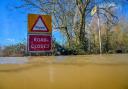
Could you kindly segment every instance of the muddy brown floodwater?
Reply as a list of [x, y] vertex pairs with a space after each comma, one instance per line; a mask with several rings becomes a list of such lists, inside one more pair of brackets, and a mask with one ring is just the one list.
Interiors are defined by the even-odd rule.
[[1, 57], [0, 60], [0, 89], [128, 89], [128, 55], [126, 54], [122, 54], [117, 55], [97, 55], [77, 56], [68, 56], [48, 57], [44, 56], [40, 57], [8, 57]]

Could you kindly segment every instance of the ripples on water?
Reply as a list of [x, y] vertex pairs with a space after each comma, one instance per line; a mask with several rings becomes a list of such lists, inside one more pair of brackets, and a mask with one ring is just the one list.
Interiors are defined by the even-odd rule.
[[[7, 58], [0, 58], [0, 89], [128, 89], [128, 55], [118, 55], [100, 56], [94, 55], [96, 56], [80, 56], [64, 57], [58, 56], [60, 57], [37, 57], [17, 58], [13, 57]], [[64, 65], [67, 64], [69, 65]]]

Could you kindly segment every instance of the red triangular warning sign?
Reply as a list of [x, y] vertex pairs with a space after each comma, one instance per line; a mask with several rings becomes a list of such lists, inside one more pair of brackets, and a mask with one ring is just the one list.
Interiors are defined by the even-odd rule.
[[34, 32], [48, 32], [48, 29], [44, 21], [41, 16], [39, 16], [33, 26], [31, 31]]

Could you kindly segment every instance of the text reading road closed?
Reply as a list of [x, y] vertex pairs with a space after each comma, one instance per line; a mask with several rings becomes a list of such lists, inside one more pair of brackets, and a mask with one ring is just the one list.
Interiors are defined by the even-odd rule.
[[48, 48], [49, 48], [50, 45], [48, 44], [39, 44], [35, 45], [33, 44], [32, 43], [31, 48], [35, 49], [38, 48], [45, 48], [43, 49]]
[[38, 51], [36, 52], [41, 51], [50, 51], [51, 49], [51, 36], [47, 35], [31, 35], [33, 34], [29, 35], [29, 41], [28, 50], [31, 51]]
[[36, 42], [49, 42], [50, 41], [49, 38], [41, 38], [35, 37], [34, 40]]

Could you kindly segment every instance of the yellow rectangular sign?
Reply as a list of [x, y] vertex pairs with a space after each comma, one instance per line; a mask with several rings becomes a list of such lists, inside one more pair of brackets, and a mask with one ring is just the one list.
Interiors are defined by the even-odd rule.
[[50, 15], [41, 15], [33, 14], [29, 14], [28, 17], [28, 32], [31, 33], [51, 33], [52, 31], [52, 19]]

